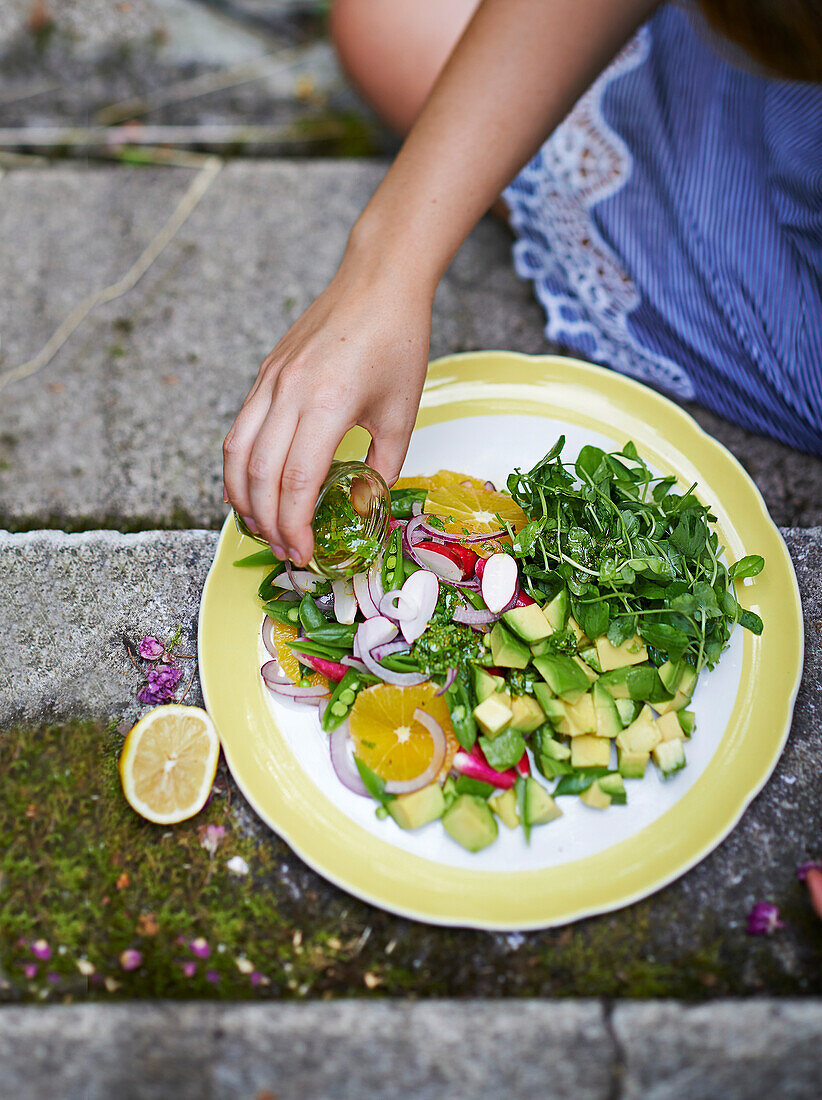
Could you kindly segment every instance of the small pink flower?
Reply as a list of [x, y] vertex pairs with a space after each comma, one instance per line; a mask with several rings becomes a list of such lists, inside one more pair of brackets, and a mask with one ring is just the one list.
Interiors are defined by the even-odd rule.
[[205, 976], [207, 981], [213, 984], [217, 984], [220, 980], [220, 976], [218, 972], [212, 969], [207, 971]]
[[29, 980], [33, 980], [37, 976], [38, 968], [37, 963], [28, 963], [23, 967], [24, 976]]
[[201, 846], [213, 857], [226, 836], [226, 831], [225, 827], [212, 824], [200, 826], [198, 830]]
[[749, 913], [747, 920], [747, 935], [771, 935], [774, 931], [785, 927], [784, 923], [779, 919], [779, 911], [777, 906], [771, 903], [758, 902]]
[[42, 961], [47, 961], [51, 958], [52, 952], [50, 947], [45, 939], [40, 938], [31, 944], [31, 952], [36, 958]]
[[196, 974], [196, 963], [191, 961], [182, 962], [182, 970], [184, 977], [191, 978]]
[[164, 654], [164, 646], [157, 639], [152, 636], [145, 636], [141, 641], [139, 645], [139, 652], [141, 657], [145, 660], [157, 660]]
[[55, 985], [60, 983], [60, 975], [55, 972], [49, 972], [46, 977], [46, 980], [51, 984]]
[[258, 971], [254, 970], [251, 974], [249, 979], [252, 986], [257, 986], [261, 983], [263, 975]]
[[198, 937], [190, 942], [189, 947], [190, 951], [197, 957], [201, 959], [205, 959], [209, 957], [211, 952], [208, 942], [202, 937]]
[[119, 960], [121, 968], [126, 971], [131, 971], [141, 966], [143, 961], [142, 954], [135, 949], [126, 949], [120, 955]]

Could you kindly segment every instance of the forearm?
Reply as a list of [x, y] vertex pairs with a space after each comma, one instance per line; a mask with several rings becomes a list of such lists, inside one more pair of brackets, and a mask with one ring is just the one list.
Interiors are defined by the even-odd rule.
[[370, 266], [376, 257], [432, 291], [469, 231], [628, 38], [657, 5], [659, 0], [484, 0], [443, 71], [396, 160], [355, 227], [349, 247], [349, 257], [365, 257]]

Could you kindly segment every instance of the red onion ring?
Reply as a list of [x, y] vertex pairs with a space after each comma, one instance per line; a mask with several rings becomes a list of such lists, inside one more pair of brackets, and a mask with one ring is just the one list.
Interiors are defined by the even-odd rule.
[[401, 639], [376, 646], [371, 652], [376, 660], [381, 662], [385, 657], [402, 652], [406, 653], [410, 652], [409, 648], [406, 642]]
[[368, 670], [363, 662], [356, 657], [346, 655], [341, 658], [340, 663], [364, 673], [368, 673]]
[[320, 584], [324, 583], [322, 578], [306, 570], [294, 570], [290, 562], [286, 561], [285, 565], [286, 573], [280, 574], [271, 581], [272, 586], [296, 592], [300, 595], [313, 592]]
[[359, 640], [360, 657], [369, 672], [385, 682], [401, 687], [416, 686], [427, 681], [429, 676], [421, 673], [400, 673], [385, 668], [377, 662], [373, 654], [374, 649], [392, 640], [396, 633], [396, 626], [385, 617], [369, 618], [359, 626], [356, 636]]
[[348, 722], [347, 720], [330, 733], [329, 743], [331, 763], [337, 777], [347, 789], [360, 796], [369, 797], [368, 792], [360, 776], [352, 756]]
[[[382, 616], [396, 622], [404, 618], [413, 618], [417, 613], [419, 607], [404, 594], [401, 589], [394, 589], [384, 594], [379, 603], [379, 611]], [[405, 609], [401, 611], [399, 607], [401, 603], [405, 603]]]
[[475, 626], [487, 624], [497, 621], [502, 613], [496, 614], [487, 610], [481, 610], [462, 606], [455, 610], [452, 617], [454, 622], [471, 626]]
[[413, 501], [411, 507], [412, 517], [418, 517], [422, 512], [422, 502], [418, 501]]
[[457, 669], [454, 667], [450, 667], [447, 671], [445, 680], [441, 688], [438, 689], [435, 693], [436, 696], [441, 696], [452, 686], [456, 679], [457, 673]]
[[274, 692], [298, 700], [309, 702], [316, 702], [328, 693], [328, 688], [316, 686], [302, 687], [295, 684], [285, 676], [279, 664], [275, 659], [264, 664], [261, 669], [261, 675], [267, 687]]
[[365, 618], [368, 619], [379, 617], [379, 609], [372, 599], [369, 588], [367, 574], [362, 572], [355, 575], [353, 579], [354, 592], [357, 603]]
[[484, 484], [484, 490], [491, 492], [497, 492], [496, 488], [493, 482], [487, 480]]
[[502, 537], [507, 533], [504, 529], [486, 534], [457, 535], [435, 528], [424, 522], [421, 526], [427, 533], [445, 543], [453, 542], [458, 543], [476, 543], [495, 540]]
[[411, 780], [403, 781], [385, 781], [385, 791], [392, 794], [400, 794], [411, 793], [428, 785], [434, 780], [444, 764], [447, 750], [447, 740], [441, 725], [430, 715], [420, 708], [415, 708], [413, 718], [427, 729], [434, 742], [434, 752], [430, 764], [420, 775]]
[[273, 629], [274, 625], [273, 620], [266, 615], [264, 618], [262, 626], [262, 640], [265, 648], [273, 659], [278, 660], [278, 655], [273, 638]]

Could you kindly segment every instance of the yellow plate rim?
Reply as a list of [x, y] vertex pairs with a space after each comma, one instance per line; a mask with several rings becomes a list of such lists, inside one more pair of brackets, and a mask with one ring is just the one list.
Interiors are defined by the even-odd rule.
[[[249, 550], [227, 518], [203, 592], [199, 624], [200, 677], [204, 696], [234, 778], [252, 807], [311, 868], [345, 891], [400, 915], [434, 924], [492, 930], [526, 930], [554, 926], [624, 907], [666, 886], [703, 859], [731, 832], [773, 771], [786, 740], [802, 672], [803, 640], [801, 601], [790, 556], [759, 491], [739, 462], [686, 412], [647, 386], [592, 364], [560, 356], [530, 356], [501, 350], [447, 356], [431, 363], [416, 426], [467, 416], [501, 413], [554, 416], [621, 438], [637, 437], [638, 446], [660, 468], [676, 471], [682, 480], [698, 470], [716, 512], [722, 539], [734, 559], [747, 546], [766, 555], [766, 570], [742, 596], [753, 595], [767, 627], [760, 638], [744, 634], [742, 679], [730, 722], [711, 762], [697, 782], [652, 825], [605, 851], [570, 864], [535, 871], [485, 872], [444, 866], [403, 851], [354, 824], [325, 797], [297, 763], [268, 709], [256, 666], [256, 641], [260, 618], [256, 590], [257, 570], [233, 568], [232, 561]], [[353, 432], [341, 444], [340, 457], [362, 456], [364, 435]], [[733, 500], [734, 524], [723, 510], [727, 499]], [[267, 743], [259, 759], [254, 757], [254, 740]], [[551, 412], [547, 412], [546, 386], [551, 388]], [[668, 433], [677, 435], [676, 447], [666, 439]], [[236, 611], [248, 597], [248, 611]]]

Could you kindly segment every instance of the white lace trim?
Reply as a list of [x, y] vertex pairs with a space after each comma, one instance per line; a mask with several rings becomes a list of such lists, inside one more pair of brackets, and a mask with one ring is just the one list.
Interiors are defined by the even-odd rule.
[[639, 345], [628, 327], [628, 317], [642, 299], [627, 270], [596, 229], [589, 210], [624, 186], [632, 173], [633, 159], [625, 143], [606, 123], [600, 106], [608, 84], [641, 64], [649, 54], [650, 32], [643, 27], [585, 94], [504, 196], [511, 210], [511, 224], [519, 239], [513, 248], [517, 274], [534, 281], [536, 294], [547, 314], [545, 333], [551, 341], [573, 347], [621, 372], [657, 385], [686, 399], [695, 396], [692, 382], [680, 365]]

